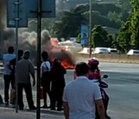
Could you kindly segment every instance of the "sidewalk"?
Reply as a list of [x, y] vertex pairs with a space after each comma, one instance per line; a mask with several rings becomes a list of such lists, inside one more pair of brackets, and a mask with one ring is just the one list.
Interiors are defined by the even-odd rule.
[[[22, 111], [18, 110], [18, 111], [16, 114], [15, 108], [9, 107], [5, 107], [4, 104], [1, 104], [0, 107], [0, 119], [37, 119], [36, 112], [36, 110], [31, 111], [27, 109], [26, 109]], [[47, 109], [41, 109], [40, 118], [41, 119], [64, 119], [64, 116], [63, 111], [59, 112], [58, 111], [54, 111]]]
[[[23, 97], [25, 110], [22, 111], [20, 110], [19, 109], [17, 114], [14, 107], [13, 109], [11, 106], [7, 107], [6, 108], [4, 104], [0, 104], [0, 119], [37, 119], [36, 114], [36, 110], [30, 111], [28, 108], [27, 100], [24, 92], [23, 95], [24, 95]], [[64, 116], [63, 111], [55, 111], [48, 109], [50, 108], [46, 109], [42, 109], [41, 107], [40, 119], [64, 119]], [[3, 103], [4, 101], [4, 93], [3, 91], [4, 89], [2, 73], [2, 69], [0, 66], [0, 95], [1, 95], [3, 99]], [[33, 86], [32, 94], [33, 92], [33, 99], [36, 106], [36, 90]], [[40, 103], [42, 103], [42, 100], [40, 100]], [[49, 104], [49, 99], [48, 102]]]
[[[26, 98], [25, 93], [22, 94], [24, 94], [23, 98], [24, 102], [24, 109], [23, 111], [19, 110], [18, 111], [17, 113], [15, 108], [13, 108], [10, 104], [7, 108], [5, 105], [6, 104], [0, 104], [0, 119], [37, 119], [36, 112], [36, 110], [32, 110], [30, 111], [28, 106]], [[49, 109], [51, 108], [40, 108], [40, 119], [64, 119], [64, 115], [63, 111], [51, 110]], [[36, 106], [37, 105], [36, 102], [36, 91], [32, 91], [33, 95], [33, 99]], [[3, 89], [0, 89], [0, 95], [1, 93], [3, 100], [4, 98]], [[42, 100], [40, 100], [41, 105], [42, 104]], [[49, 105], [49, 101], [48, 99], [48, 103]]]

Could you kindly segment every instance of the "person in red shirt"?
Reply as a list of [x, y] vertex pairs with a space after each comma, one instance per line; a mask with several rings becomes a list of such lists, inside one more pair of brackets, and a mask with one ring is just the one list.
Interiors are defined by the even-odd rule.
[[[94, 83], [98, 83], [98, 84], [100, 87], [101, 92], [102, 96], [105, 109], [105, 115], [106, 119], [110, 119], [110, 118], [107, 113], [107, 109], [109, 100], [109, 96], [108, 95], [105, 91], [104, 88], [108, 88], [108, 84], [105, 82], [101, 80], [101, 74], [100, 70], [98, 66], [99, 66], [99, 60], [96, 58], [94, 57], [88, 61], [89, 70], [88, 74], [88, 78], [94, 82]], [[99, 119], [99, 117], [97, 113], [96, 114], [96, 119]]]
[[88, 63], [89, 69], [88, 78], [91, 80], [96, 79], [100, 80], [101, 78], [100, 70], [99, 69], [98, 64], [99, 66], [99, 61], [95, 58], [93, 58], [89, 60]]

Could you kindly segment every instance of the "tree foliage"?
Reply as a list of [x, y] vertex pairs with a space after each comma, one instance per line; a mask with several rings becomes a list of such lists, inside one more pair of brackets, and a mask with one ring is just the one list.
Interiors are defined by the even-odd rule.
[[57, 35], [57, 36], [67, 38], [73, 36], [77, 36], [77, 35], [80, 31], [80, 26], [81, 24], [86, 22], [87, 21], [84, 15], [82, 15], [82, 9], [80, 8], [76, 9], [74, 9], [70, 11], [65, 11], [63, 14], [63, 18], [62, 16], [58, 23], [56, 20], [54, 27], [53, 28], [55, 32]]
[[130, 15], [129, 20], [124, 23], [121, 28], [118, 35], [116, 41], [117, 39], [117, 45], [118, 43], [117, 47], [121, 49], [120, 50], [123, 52], [127, 52], [130, 49], [139, 49], [139, 0], [130, 0], [132, 9], [131, 17]]
[[131, 9], [130, 0], [117, 0], [118, 2], [118, 7], [119, 5], [122, 9], [120, 10], [125, 11], [129, 11], [130, 7]]
[[[77, 37], [77, 36], [80, 32], [80, 28], [81, 24], [89, 24], [89, 6], [87, 5], [81, 5], [69, 11], [64, 11], [62, 14], [58, 15], [58, 19], [55, 21], [52, 29], [53, 29], [53, 34], [58, 37], [63, 37], [67, 39], [69, 37]], [[121, 11], [119, 7], [118, 7], [113, 4], [92, 4], [92, 9], [93, 7], [92, 14], [92, 26], [97, 25], [106, 26], [116, 28], [120, 28], [121, 25], [120, 18], [118, 15], [120, 15], [120, 11]], [[112, 16], [107, 17], [107, 14], [109, 14], [109, 12], [114, 13], [114, 16], [110, 15]], [[112, 20], [110, 19], [114, 19], [114, 18], [118, 18], [119, 19]], [[109, 19], [111, 18], [109, 17], [113, 17], [113, 18]]]
[[113, 38], [112, 37], [108, 35], [107, 31], [100, 26], [98, 25], [94, 26], [94, 28], [92, 30], [92, 38], [94, 45], [93, 43], [94, 47], [111, 47], [111, 45]]
[[101, 15], [107, 16], [108, 13], [111, 12], [121, 13], [121, 11], [120, 7], [119, 7], [114, 4], [92, 4], [92, 8], [94, 11], [98, 11], [102, 14]]

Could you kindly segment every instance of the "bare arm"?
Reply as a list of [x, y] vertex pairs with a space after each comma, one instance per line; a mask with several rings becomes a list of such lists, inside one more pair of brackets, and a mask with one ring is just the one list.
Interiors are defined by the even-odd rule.
[[68, 102], [64, 102], [63, 104], [64, 110], [65, 119], [69, 119], [69, 109]]
[[100, 119], [105, 119], [105, 111], [103, 103], [103, 100], [101, 99], [99, 100], [97, 100], [96, 103], [97, 108], [99, 116], [100, 116]]

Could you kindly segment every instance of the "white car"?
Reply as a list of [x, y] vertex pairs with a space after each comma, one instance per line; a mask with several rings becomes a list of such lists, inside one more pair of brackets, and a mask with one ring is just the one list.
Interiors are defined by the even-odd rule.
[[[81, 54], [90, 54], [90, 48], [86, 47], [85, 47], [79, 52], [77, 53]], [[93, 48], [91, 48], [91, 52], [93, 55]]]
[[89, 48], [88, 47], [84, 47], [80, 52], [77, 53], [81, 54], [89, 54]]
[[119, 54], [118, 50], [115, 48], [108, 48], [108, 50], [110, 53], [111, 54]]
[[94, 51], [95, 54], [110, 54], [110, 50], [109, 52], [108, 48], [104, 47], [96, 47]]
[[139, 55], [139, 50], [136, 50], [132, 49], [128, 51], [127, 55]]

